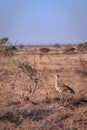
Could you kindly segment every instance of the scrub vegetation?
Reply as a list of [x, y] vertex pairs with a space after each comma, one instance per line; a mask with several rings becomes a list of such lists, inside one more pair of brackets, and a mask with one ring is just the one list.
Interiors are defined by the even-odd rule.
[[[33, 46], [35, 47], [27, 46], [15, 46], [8, 44], [8, 38], [2, 38], [0, 41], [0, 130], [57, 130], [86, 130], [87, 126], [87, 42], [82, 44], [74, 45], [69, 44], [65, 45], [59, 45], [39, 46]], [[55, 74], [59, 76], [59, 84], [65, 84], [73, 89], [76, 92], [73, 94], [64, 93], [59, 93], [55, 88]]]

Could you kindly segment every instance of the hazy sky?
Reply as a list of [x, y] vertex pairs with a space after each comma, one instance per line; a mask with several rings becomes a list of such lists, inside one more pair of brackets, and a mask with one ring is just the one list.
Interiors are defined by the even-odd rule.
[[12, 42], [19, 42], [23, 43], [23, 42], [27, 43], [31, 42], [36, 43], [46, 43], [50, 42], [67, 43], [74, 43], [87, 41], [87, 0], [0, 0], [0, 38], [6, 36], [8, 36]]

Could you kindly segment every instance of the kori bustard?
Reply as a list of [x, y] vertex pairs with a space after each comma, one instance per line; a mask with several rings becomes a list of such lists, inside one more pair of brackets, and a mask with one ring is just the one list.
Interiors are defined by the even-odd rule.
[[63, 93], [67, 93], [74, 94], [75, 92], [72, 88], [65, 84], [60, 83], [59, 84], [58, 79], [60, 76], [56, 74], [55, 77], [55, 88], [58, 92], [62, 94]]

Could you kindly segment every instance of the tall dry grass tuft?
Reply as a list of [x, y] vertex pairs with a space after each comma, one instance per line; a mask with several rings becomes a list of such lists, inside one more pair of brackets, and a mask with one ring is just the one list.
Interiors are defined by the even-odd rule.
[[87, 61], [81, 58], [79, 58], [80, 66], [81, 72], [83, 76], [87, 76]]

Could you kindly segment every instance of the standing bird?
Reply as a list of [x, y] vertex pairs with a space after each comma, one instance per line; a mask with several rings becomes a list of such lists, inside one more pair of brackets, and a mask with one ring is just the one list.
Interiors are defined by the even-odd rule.
[[75, 94], [75, 91], [71, 88], [65, 84], [62, 84], [58, 82], [59, 75], [55, 75], [55, 89], [61, 94], [66, 93], [64, 94], [68, 93], [71, 94]]

